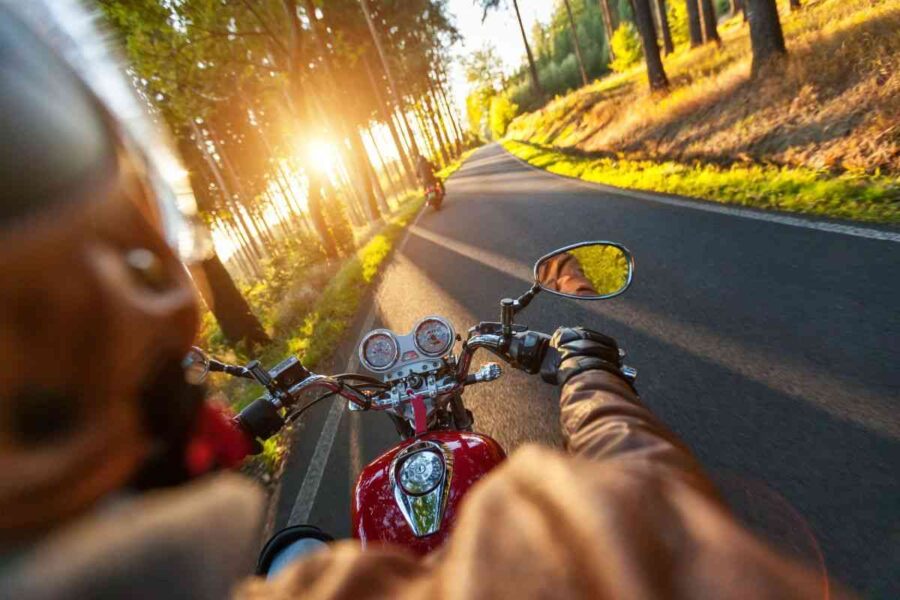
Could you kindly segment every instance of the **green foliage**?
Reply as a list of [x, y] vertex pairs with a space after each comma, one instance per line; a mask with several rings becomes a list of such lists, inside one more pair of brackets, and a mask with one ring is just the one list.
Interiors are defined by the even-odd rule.
[[558, 174], [619, 187], [677, 194], [723, 203], [794, 212], [808, 213], [838, 218], [887, 223], [900, 223], [900, 183], [896, 178], [859, 176], [853, 174], [835, 175], [806, 168], [735, 164], [729, 168], [703, 163], [685, 164], [671, 161], [659, 162], [577, 156], [530, 144], [509, 140], [502, 143], [507, 150], [533, 165]]
[[687, 8], [684, 2], [680, 0], [669, 0], [666, 5], [668, 20], [674, 44], [677, 46], [689, 43], [689, 28]]
[[627, 281], [628, 263], [622, 251], [612, 246], [598, 246], [594, 245], [574, 249], [567, 251], [576, 257], [586, 278], [590, 281], [597, 293], [601, 295], [611, 294], [622, 289]]
[[[583, 85], [574, 50], [574, 39], [563, 2], [558, 2], [550, 21], [546, 26], [536, 22], [532, 30], [531, 39], [538, 71], [538, 78], [545, 92], [552, 95], [561, 94]], [[590, 79], [600, 77], [608, 71], [608, 47], [599, 6], [596, 0], [571, 0], [572, 9], [587, 73]], [[524, 110], [532, 110], [539, 107], [544, 101], [533, 89], [527, 65], [523, 64], [517, 73], [511, 78], [506, 87], [510, 100]]]
[[611, 44], [615, 58], [611, 64], [611, 68], [617, 72], [622, 72], [630, 68], [642, 60], [643, 53], [640, 36], [635, 26], [630, 22], [627, 21], [620, 24], [614, 33]]
[[488, 119], [489, 110], [491, 99], [496, 93], [493, 88], [487, 87], [480, 87], [469, 94], [466, 99], [466, 107], [470, 130], [477, 138], [484, 139], [489, 138]]
[[510, 122], [518, 113], [518, 108], [516, 104], [512, 103], [507, 95], [503, 94], [492, 97], [490, 105], [490, 128], [493, 139], [501, 139], [505, 134]]

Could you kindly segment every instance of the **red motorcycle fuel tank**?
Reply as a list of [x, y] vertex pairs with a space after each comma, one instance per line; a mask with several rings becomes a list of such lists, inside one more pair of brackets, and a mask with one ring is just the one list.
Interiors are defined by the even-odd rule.
[[[476, 482], [505, 459], [505, 453], [496, 441], [485, 435], [454, 431], [440, 431], [426, 433], [405, 441], [384, 453], [364, 468], [357, 481], [352, 502], [352, 534], [364, 544], [389, 543], [402, 545], [421, 555], [440, 546], [449, 534], [455, 521], [461, 500]], [[436, 473], [441, 473], [440, 482], [431, 489], [437, 479]]]

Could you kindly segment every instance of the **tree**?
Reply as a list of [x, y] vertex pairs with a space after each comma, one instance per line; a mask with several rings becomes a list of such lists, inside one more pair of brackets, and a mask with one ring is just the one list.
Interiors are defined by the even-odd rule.
[[582, 79], [583, 85], [587, 86], [589, 82], [582, 55], [578, 38], [577, 29], [569, 0], [564, 0], [564, 3], [568, 18], [571, 31], [574, 50], [578, 63]]
[[663, 91], [668, 89], [669, 83], [662, 62], [652, 15], [649, 0], [633, 0], [634, 13], [636, 25], [641, 38], [644, 55], [650, 87], [652, 91]]
[[252, 345], [265, 345], [270, 341], [268, 336], [217, 255], [214, 253], [198, 265], [191, 265], [191, 272], [201, 296], [209, 309], [215, 317], [224, 336], [234, 344], [241, 342]]
[[715, 9], [712, 0], [698, 0], [700, 12], [702, 17], [703, 33], [705, 42], [714, 42], [720, 46], [722, 42], [717, 30], [717, 18]]
[[674, 43], [668, 19], [666, 3], [666, 0], [652, 0], [655, 11], [656, 20], [661, 30], [664, 50], [667, 55], [674, 52]]
[[789, 5], [792, 12], [799, 10], [801, 7], [801, 1], [799, 0], [790, 0], [790, 1]]
[[692, 49], [702, 45], [704, 41], [703, 31], [698, 0], [685, 0], [687, 10], [690, 39], [690, 45]]
[[599, 0], [606, 38], [609, 55], [608, 56], [610, 62], [614, 60], [615, 58], [611, 45], [611, 41], [613, 37], [614, 33], [617, 28], [617, 24], [614, 23], [608, 0]]
[[[545, 95], [538, 76], [538, 73], [534, 58], [526, 33], [519, 9], [517, 0], [512, 0], [512, 2], [525, 48], [533, 87], [535, 92], [542, 99]], [[490, 10], [497, 9], [501, 6], [503, 0], [477, 0], [475, 1], [483, 7], [483, 15], [482, 20], [484, 20]]]
[[785, 43], [775, 0], [744, 0], [749, 23], [752, 54], [751, 72], [754, 77], [771, 65], [777, 62], [787, 54]]

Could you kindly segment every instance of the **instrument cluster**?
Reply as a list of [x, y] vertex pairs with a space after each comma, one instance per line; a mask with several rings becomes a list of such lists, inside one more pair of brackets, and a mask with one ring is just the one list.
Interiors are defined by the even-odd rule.
[[451, 350], [456, 339], [456, 334], [451, 324], [441, 316], [430, 316], [424, 318], [417, 323], [411, 332], [405, 335], [398, 335], [389, 329], [377, 329], [370, 332], [364, 337], [359, 347], [359, 357], [363, 366], [376, 373], [387, 373], [389, 378], [403, 375], [403, 368], [422, 362], [431, 363], [447, 354]]

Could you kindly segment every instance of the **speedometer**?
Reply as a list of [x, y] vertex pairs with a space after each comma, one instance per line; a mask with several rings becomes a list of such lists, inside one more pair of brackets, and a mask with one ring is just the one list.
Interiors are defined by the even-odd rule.
[[418, 349], [424, 354], [428, 356], [439, 356], [447, 352], [452, 346], [454, 339], [454, 332], [450, 324], [438, 317], [427, 317], [420, 322], [416, 327], [414, 331], [415, 343]]
[[365, 337], [360, 346], [360, 359], [366, 367], [373, 371], [383, 371], [389, 369], [397, 360], [399, 353], [399, 346], [397, 341], [393, 334], [387, 330], [374, 330]]

